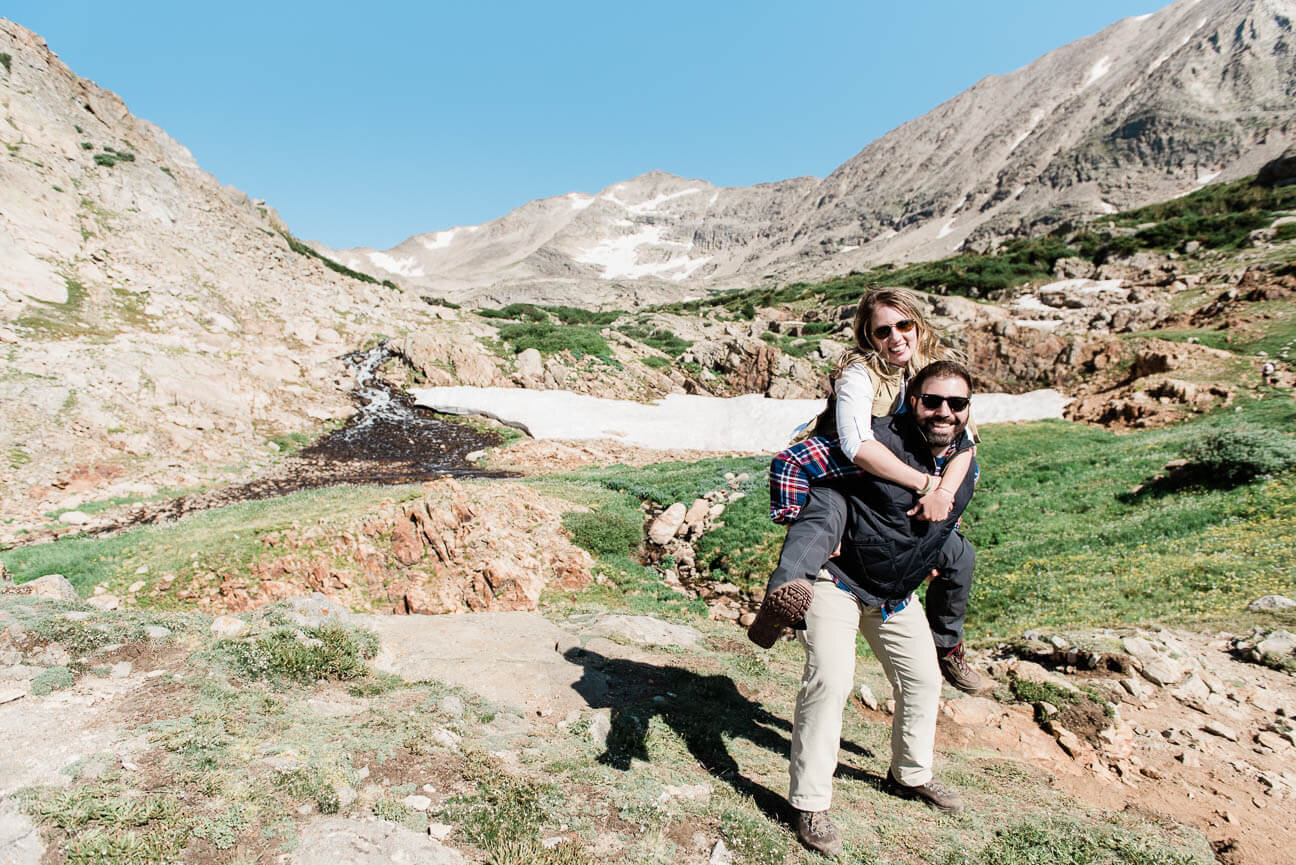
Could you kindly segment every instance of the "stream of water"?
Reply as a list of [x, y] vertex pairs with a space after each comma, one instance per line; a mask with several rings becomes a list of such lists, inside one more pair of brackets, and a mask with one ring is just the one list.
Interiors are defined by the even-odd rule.
[[469, 461], [468, 454], [501, 443], [499, 434], [445, 421], [431, 410], [417, 406], [405, 392], [383, 380], [378, 372], [392, 354], [383, 344], [345, 356], [355, 376], [356, 385], [352, 392], [358, 410], [345, 425], [321, 437], [297, 454], [286, 458], [272, 474], [243, 483], [138, 506], [123, 519], [90, 531], [95, 534], [117, 531], [129, 526], [173, 520], [193, 512], [310, 489], [346, 484], [397, 484], [423, 481], [443, 476], [508, 477], [513, 473], [480, 470]]

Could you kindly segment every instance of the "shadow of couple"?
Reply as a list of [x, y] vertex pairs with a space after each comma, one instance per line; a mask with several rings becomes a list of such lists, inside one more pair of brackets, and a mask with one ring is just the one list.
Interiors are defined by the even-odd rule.
[[[657, 718], [677, 734], [695, 760], [714, 777], [751, 798], [766, 816], [792, 826], [796, 817], [785, 797], [746, 775], [725, 743], [740, 738], [788, 759], [792, 724], [744, 696], [729, 675], [703, 675], [683, 667], [612, 658], [579, 647], [564, 651], [565, 659], [582, 667], [582, 677], [572, 686], [592, 708], [611, 708], [611, 727], [604, 752], [598, 761], [623, 771], [631, 770], [633, 760], [653, 761], [648, 747], [652, 721]], [[880, 787], [882, 777], [839, 763], [835, 777], [853, 778]], [[873, 758], [870, 750], [843, 739], [841, 747], [855, 755]]]

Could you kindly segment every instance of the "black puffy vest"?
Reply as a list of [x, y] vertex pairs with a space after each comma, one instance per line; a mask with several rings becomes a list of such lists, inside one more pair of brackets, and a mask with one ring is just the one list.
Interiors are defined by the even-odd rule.
[[[848, 515], [840, 556], [834, 559], [836, 575], [867, 605], [902, 599], [915, 590], [938, 563], [941, 549], [973, 495], [976, 471], [971, 467], [957, 492], [950, 515], [938, 524], [907, 516], [919, 498], [912, 490], [867, 474], [831, 484], [847, 499]], [[936, 463], [909, 413], [873, 419], [873, 436], [909, 466], [932, 475]]]

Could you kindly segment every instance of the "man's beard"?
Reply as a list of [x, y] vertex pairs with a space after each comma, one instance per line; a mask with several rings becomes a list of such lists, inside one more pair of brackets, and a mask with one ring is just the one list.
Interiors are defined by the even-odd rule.
[[966, 423], [961, 423], [956, 417], [948, 431], [944, 430], [934, 431], [928, 426], [934, 418], [928, 418], [923, 421], [917, 421], [917, 426], [924, 439], [930, 447], [935, 448], [947, 447], [962, 435], [966, 427]]

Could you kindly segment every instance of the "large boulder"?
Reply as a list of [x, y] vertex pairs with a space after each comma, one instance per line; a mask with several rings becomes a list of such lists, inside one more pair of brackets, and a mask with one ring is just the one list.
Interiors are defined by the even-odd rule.
[[494, 358], [484, 352], [471, 337], [458, 337], [438, 332], [421, 332], [402, 340], [395, 350], [434, 385], [458, 383], [463, 385], [485, 387], [499, 384], [499, 375]]
[[26, 587], [31, 595], [67, 601], [77, 601], [81, 599], [76, 590], [66, 578], [59, 574], [49, 574], [27, 583]]

